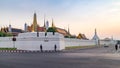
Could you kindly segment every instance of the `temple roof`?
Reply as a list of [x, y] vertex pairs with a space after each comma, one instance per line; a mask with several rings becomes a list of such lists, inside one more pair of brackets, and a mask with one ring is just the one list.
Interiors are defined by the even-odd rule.
[[92, 39], [93, 40], [99, 40], [99, 37], [98, 37], [96, 29], [95, 28], [95, 33]]

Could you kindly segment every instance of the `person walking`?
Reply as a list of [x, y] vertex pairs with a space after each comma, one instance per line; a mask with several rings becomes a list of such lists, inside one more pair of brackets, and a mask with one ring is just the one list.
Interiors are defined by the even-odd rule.
[[118, 42], [115, 46], [115, 49], [117, 52], [118, 48]]
[[41, 44], [40, 47], [41, 52], [43, 52], [43, 49]]
[[116, 51], [118, 51], [120, 47], [120, 41], [117, 41], [116, 45], [115, 46]]
[[54, 49], [56, 53], [57, 46], [55, 44]]

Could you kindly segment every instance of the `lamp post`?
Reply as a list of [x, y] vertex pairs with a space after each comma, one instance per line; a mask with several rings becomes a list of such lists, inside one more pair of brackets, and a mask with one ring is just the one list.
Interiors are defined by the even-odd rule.
[[13, 40], [13, 48], [15, 48], [15, 43], [16, 39], [13, 35], [12, 42]]

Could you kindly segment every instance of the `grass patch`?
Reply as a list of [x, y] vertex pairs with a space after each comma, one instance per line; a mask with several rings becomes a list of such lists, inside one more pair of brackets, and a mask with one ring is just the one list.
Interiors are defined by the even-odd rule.
[[87, 46], [77, 46], [65, 47], [66, 50], [75, 49], [86, 48], [91, 48], [96, 46], [94, 45], [89, 46], [91, 45]]
[[0, 50], [16, 50], [18, 48], [0, 48]]

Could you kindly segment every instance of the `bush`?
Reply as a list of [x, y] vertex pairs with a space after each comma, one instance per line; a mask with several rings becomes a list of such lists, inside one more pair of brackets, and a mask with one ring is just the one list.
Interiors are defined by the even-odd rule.
[[88, 46], [75, 46], [65, 47], [66, 50], [75, 49], [86, 48], [92, 48], [96, 46], [94, 45], [90, 45]]
[[16, 50], [18, 48], [0, 48], [0, 50]]
[[56, 32], [56, 28], [52, 27], [48, 28], [47, 32]]
[[0, 32], [0, 37], [3, 37], [4, 35], [4, 33], [2, 32]]
[[66, 35], [68, 36], [63, 36], [66, 38], [77, 38], [74, 36]]
[[70, 38], [70, 36], [63, 36], [66, 38]]
[[0, 37], [6, 37], [13, 36], [11, 35], [13, 34], [9, 33], [0, 32]]

